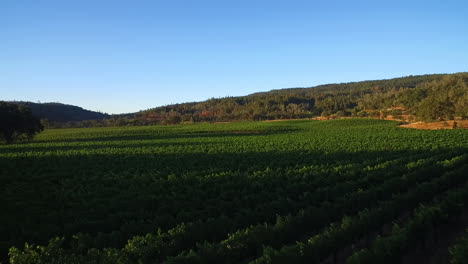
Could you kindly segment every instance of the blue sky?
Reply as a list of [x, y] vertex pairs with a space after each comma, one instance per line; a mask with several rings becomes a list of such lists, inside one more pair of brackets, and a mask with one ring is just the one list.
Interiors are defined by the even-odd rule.
[[314, 86], [319, 84], [376, 79], [431, 73], [447, 73], [468, 71], [468, 1], [306, 1], [220, 0], [216, 1], [190, 0], [145, 1], [91, 0], [50, 1], [44, 0], [1, 0], [0, 5], [0, 100], [23, 100], [47, 102], [61, 102], [110, 113], [132, 112], [166, 104], [203, 100], [213, 97], [235, 96], [281, 88]]

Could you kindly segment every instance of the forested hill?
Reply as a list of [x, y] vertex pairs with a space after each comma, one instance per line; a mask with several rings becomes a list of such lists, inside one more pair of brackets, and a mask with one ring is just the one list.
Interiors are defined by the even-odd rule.
[[[215, 122], [239, 120], [259, 120], [301, 118], [316, 116], [368, 116], [386, 114], [409, 114], [420, 120], [452, 120], [455, 116], [468, 117], [468, 73], [457, 73], [455, 74], [440, 74], [413, 76], [392, 79], [321, 85], [308, 88], [295, 88], [275, 90], [238, 97], [215, 98], [200, 102], [185, 103], [158, 107], [139, 112], [130, 117], [125, 118], [135, 124], [169, 124], [204, 121]], [[126, 123], [121, 117], [119, 123]]]
[[22, 102], [14, 102], [31, 108], [33, 115], [43, 120], [43, 122], [69, 122], [89, 120], [98, 120], [111, 117], [110, 115], [98, 112], [87, 110], [77, 106], [58, 103], [44, 103]]
[[331, 117], [380, 117], [390, 115], [394, 117], [408, 115], [415, 120], [430, 121], [452, 120], [456, 117], [468, 118], [468, 73], [456, 73], [454, 74], [439, 74], [412, 76], [391, 79], [320, 85], [307, 88], [292, 88], [275, 90], [236, 97], [214, 98], [205, 101], [176, 104], [158, 107], [130, 114], [114, 115], [110, 116], [105, 114], [90, 111], [74, 106], [55, 103], [38, 104], [27, 102], [21, 102], [32, 108], [33, 113], [42, 119], [48, 119], [47, 127], [79, 127], [172, 124], [196, 122], [219, 122], [243, 120], [263, 120], [305, 118], [318, 116]]

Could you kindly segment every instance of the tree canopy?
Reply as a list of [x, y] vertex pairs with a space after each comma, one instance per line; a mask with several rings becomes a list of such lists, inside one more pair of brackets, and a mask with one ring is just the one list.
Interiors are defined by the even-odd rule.
[[30, 108], [20, 105], [12, 103], [0, 101], [0, 140], [8, 144], [20, 140], [28, 140], [32, 139], [35, 135], [43, 130], [43, 127], [38, 118], [34, 117], [32, 113]]

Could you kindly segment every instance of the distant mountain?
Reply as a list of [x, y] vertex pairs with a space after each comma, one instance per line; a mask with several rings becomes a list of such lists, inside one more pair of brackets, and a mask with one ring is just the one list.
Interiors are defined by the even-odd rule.
[[52, 122], [68, 122], [75, 121], [96, 120], [105, 119], [110, 117], [110, 115], [98, 112], [87, 110], [77, 106], [64, 104], [60, 103], [40, 103], [26, 102], [19, 101], [15, 103], [23, 105], [30, 107], [32, 111], [35, 116], [41, 119], [46, 119]]

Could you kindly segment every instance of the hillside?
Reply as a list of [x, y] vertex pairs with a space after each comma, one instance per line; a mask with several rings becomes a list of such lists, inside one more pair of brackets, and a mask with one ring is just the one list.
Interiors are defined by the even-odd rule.
[[213, 122], [243, 120], [270, 120], [279, 119], [302, 118], [317, 116], [353, 116], [360, 117], [386, 115], [396, 115], [409, 114], [415, 116], [418, 120], [429, 121], [451, 120], [456, 116], [464, 117], [468, 116], [468, 73], [458, 73], [454, 74], [440, 74], [413, 76], [392, 79], [321, 85], [307, 88], [292, 88], [275, 90], [237, 97], [215, 98], [200, 102], [195, 102], [163, 106], [141, 111], [125, 118], [135, 124], [174, 124], [184, 122], [193, 122], [204, 121]]
[[64, 104], [60, 103], [44, 103], [22, 102], [16, 102], [16, 103], [30, 107], [32, 111], [35, 116], [41, 119], [46, 119], [50, 122], [72, 122], [88, 120], [98, 120], [108, 118], [110, 117], [110, 115], [98, 112], [87, 110], [77, 106]]
[[385, 117], [389, 116], [410, 121], [441, 121], [452, 120], [456, 117], [463, 119], [468, 118], [468, 73], [457, 73], [453, 74], [439, 74], [412, 76], [391, 79], [332, 84], [328, 84], [305, 88], [291, 88], [274, 90], [236, 97], [214, 98], [199, 102], [192, 102], [162, 106], [149, 109], [135, 113], [115, 115], [108, 115], [101, 113], [89, 111], [75, 106], [53, 103], [38, 104], [29, 102], [20, 102], [31, 107], [34, 114], [41, 118], [49, 120], [48, 127], [89, 127], [143, 125], [172, 124], [202, 122], [224, 122], [244, 120], [269, 120], [307, 118], [321, 116], [326, 118], [331, 117]]

